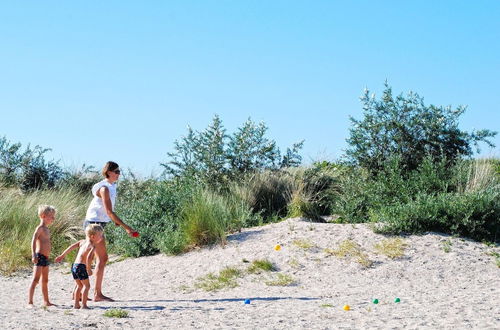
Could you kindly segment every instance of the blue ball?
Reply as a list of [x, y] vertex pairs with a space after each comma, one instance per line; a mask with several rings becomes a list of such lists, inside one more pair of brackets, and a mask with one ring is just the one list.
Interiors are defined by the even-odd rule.
[[245, 299], [244, 303], [246, 304], [250, 304], [250, 299]]

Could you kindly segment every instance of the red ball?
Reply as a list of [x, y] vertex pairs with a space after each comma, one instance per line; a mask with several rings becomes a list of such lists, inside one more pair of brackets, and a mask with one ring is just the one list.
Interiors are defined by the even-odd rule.
[[136, 238], [140, 236], [141, 235], [137, 232], [133, 232], [132, 235], [132, 236]]

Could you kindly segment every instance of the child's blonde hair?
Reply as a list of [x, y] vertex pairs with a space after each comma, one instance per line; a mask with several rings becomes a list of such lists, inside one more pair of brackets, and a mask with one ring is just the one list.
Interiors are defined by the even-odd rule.
[[38, 206], [38, 215], [40, 216], [50, 214], [55, 214], [56, 212], [56, 210], [54, 206], [50, 205], [42, 205]]
[[97, 224], [90, 224], [86, 227], [85, 232], [86, 236], [90, 237], [88, 236], [94, 235], [99, 232], [102, 233], [103, 231], [103, 229], [101, 225]]

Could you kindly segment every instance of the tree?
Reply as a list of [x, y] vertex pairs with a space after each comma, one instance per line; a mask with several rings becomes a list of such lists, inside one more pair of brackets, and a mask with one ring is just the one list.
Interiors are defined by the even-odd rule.
[[430, 105], [426, 106], [422, 97], [410, 91], [405, 98], [402, 94], [396, 97], [392, 96], [392, 89], [386, 81], [384, 90], [380, 100], [376, 100], [374, 96], [369, 97], [369, 91], [365, 90], [364, 94], [361, 98], [363, 105], [364, 118], [360, 121], [351, 117], [352, 126], [350, 130], [350, 136], [347, 140], [349, 146], [346, 152], [349, 159], [353, 164], [361, 166], [375, 173], [380, 170], [385, 162], [394, 156], [400, 157], [402, 166], [409, 171], [416, 169], [425, 157], [429, 156], [433, 159], [437, 160], [444, 157], [451, 163], [462, 157], [472, 156], [474, 145], [479, 152], [478, 143], [484, 142], [491, 146], [495, 146], [487, 139], [493, 137], [498, 133], [485, 129], [469, 133], [458, 128], [459, 118], [465, 111], [466, 107], [460, 106], [455, 109], [448, 107]]
[[288, 148], [286, 154], [282, 157], [276, 142], [266, 137], [268, 127], [263, 123], [254, 123], [250, 118], [232, 135], [227, 134], [221, 119], [216, 115], [209, 126], [202, 132], [195, 131], [188, 127], [188, 135], [174, 142], [174, 151], [167, 153], [169, 160], [161, 164], [164, 168], [164, 174], [176, 177], [188, 177], [198, 179], [212, 187], [220, 188], [230, 180], [239, 179], [247, 173], [267, 169], [275, 170], [280, 168], [298, 166], [302, 158], [298, 153], [302, 147], [303, 141], [293, 144], [292, 149]]
[[34, 190], [44, 188], [51, 188], [55, 186], [58, 180], [60, 180], [64, 173], [57, 161], [47, 161], [44, 156], [50, 149], [43, 148], [37, 145], [32, 148], [28, 145], [23, 152], [21, 149], [22, 145], [18, 143], [11, 144], [4, 136], [0, 140], [0, 182], [8, 186], [18, 186], [24, 191]]

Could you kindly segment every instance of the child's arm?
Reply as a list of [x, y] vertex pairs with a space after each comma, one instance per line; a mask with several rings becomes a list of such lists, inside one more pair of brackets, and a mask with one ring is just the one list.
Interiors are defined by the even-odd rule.
[[69, 246], [62, 254], [55, 258], [55, 262], [61, 262], [65, 257], [68, 253], [75, 249], [79, 247], [82, 241], [79, 241]]
[[36, 242], [38, 238], [40, 231], [40, 226], [39, 228], [38, 226], [33, 235], [31, 244], [32, 256], [32, 261], [35, 265], [38, 261], [38, 259], [36, 256]]

